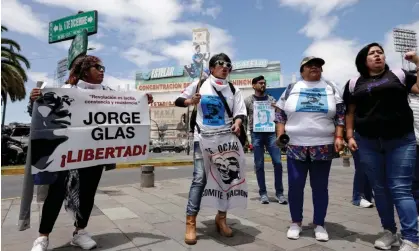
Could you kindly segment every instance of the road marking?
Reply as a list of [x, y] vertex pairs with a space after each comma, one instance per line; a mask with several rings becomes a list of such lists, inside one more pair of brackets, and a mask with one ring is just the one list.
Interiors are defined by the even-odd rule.
[[176, 170], [180, 168], [175, 167], [169, 167], [166, 169], [171, 170]]

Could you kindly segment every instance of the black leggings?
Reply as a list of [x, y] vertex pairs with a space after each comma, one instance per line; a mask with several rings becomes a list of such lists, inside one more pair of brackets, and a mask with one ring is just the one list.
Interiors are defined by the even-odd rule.
[[[74, 226], [83, 229], [86, 227], [93, 207], [95, 194], [103, 171], [103, 165], [78, 169], [80, 182], [79, 187], [80, 211], [81, 217], [77, 217]], [[68, 173], [68, 171], [60, 171], [55, 183], [49, 186], [48, 194], [43, 206], [42, 215], [39, 231], [40, 234], [47, 234], [51, 233], [56, 220], [58, 216], [65, 198], [66, 188], [65, 180]]]

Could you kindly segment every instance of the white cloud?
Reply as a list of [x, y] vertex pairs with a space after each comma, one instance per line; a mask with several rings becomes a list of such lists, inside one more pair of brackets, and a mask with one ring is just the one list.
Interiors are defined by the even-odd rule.
[[[115, 31], [119, 42], [131, 48], [127, 51], [121, 54], [122, 57], [136, 64], [136, 65], [145, 67], [154, 62], [159, 62], [170, 59], [174, 59], [179, 62], [184, 62], [186, 58], [191, 57], [185, 55], [192, 55], [192, 46], [186, 51], [186, 43], [169, 43], [168, 39], [175, 38], [179, 41], [191, 40], [193, 28], [208, 27], [208, 25], [200, 23], [180, 20], [185, 12], [188, 12], [215, 17], [220, 13], [222, 7], [212, 4], [210, 7], [204, 6], [204, 0], [170, 0], [148, 1], [114, 0], [104, 1], [94, 0], [84, 1], [62, 0], [35, 0], [36, 2], [48, 5], [67, 8], [76, 11], [82, 9], [96, 9], [99, 13], [101, 20], [99, 30], [102, 26], [108, 31]], [[231, 36], [227, 31], [214, 27], [209, 27], [212, 36], [211, 43], [211, 47], [216, 48], [217, 51], [223, 51], [233, 53], [232, 44], [233, 40]], [[176, 48], [180, 48], [185, 54], [175, 51]], [[222, 35], [225, 37], [219, 37], [216, 35]]]
[[47, 23], [43, 22], [32, 10], [32, 9], [29, 5], [23, 4], [16, 0], [3, 0], [1, 3], [1, 8], [2, 12], [1, 19], [2, 25], [6, 26], [10, 31], [19, 32], [17, 33], [27, 34], [43, 40], [47, 40]]
[[53, 76], [52, 75], [45, 72], [37, 72], [29, 71], [27, 73], [29, 80], [30, 80], [36, 83], [38, 81], [42, 81], [47, 82], [47, 86], [49, 87], [53, 87], [56, 85], [58, 85], [57, 81], [55, 81]]
[[294, 8], [303, 12], [308, 13], [313, 16], [323, 16], [327, 15], [334, 10], [344, 8], [354, 4], [358, 2], [358, 0], [329, 0], [325, 1], [313, 0], [278, 0], [281, 6], [285, 6]]
[[145, 67], [149, 64], [155, 62], [160, 62], [166, 60], [167, 60], [167, 58], [163, 56], [153, 54], [145, 50], [140, 49], [133, 47], [132, 47], [122, 53], [123, 58], [124, 58], [140, 67]]
[[328, 36], [336, 26], [338, 22], [338, 17], [334, 16], [332, 17], [320, 17], [313, 19], [304, 26], [300, 31], [300, 33], [302, 33], [311, 38], [318, 39], [324, 38]]
[[203, 15], [205, 15], [213, 17], [214, 19], [220, 14], [222, 10], [221, 6], [217, 5], [218, 6], [211, 7], [204, 10], [202, 11]]
[[206, 16], [210, 16], [214, 18], [214, 19], [218, 16], [222, 9], [220, 5], [216, 5], [211, 7], [205, 8], [204, 5], [204, 0], [186, 0], [185, 2], [184, 0], [183, 6], [185, 6], [185, 10], [189, 11], [193, 13], [199, 13]]
[[104, 45], [96, 41], [89, 41], [88, 44], [88, 48], [94, 48], [94, 52], [97, 52], [101, 50], [105, 47]]
[[355, 57], [359, 50], [361, 46], [355, 41], [347, 40], [340, 38], [335, 37], [321, 40], [316, 40], [308, 47], [304, 53], [306, 55], [311, 55], [320, 57], [324, 59], [326, 63], [323, 68], [323, 76], [327, 79], [336, 82], [341, 89], [351, 77], [356, 76], [357, 73], [355, 65]]

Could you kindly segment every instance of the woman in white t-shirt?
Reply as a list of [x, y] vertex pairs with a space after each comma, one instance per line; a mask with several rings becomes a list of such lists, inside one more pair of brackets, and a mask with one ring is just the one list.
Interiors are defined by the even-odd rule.
[[292, 222], [287, 234], [288, 239], [298, 239], [302, 230], [304, 191], [307, 176], [309, 172], [313, 196], [314, 216], [313, 220], [315, 236], [318, 241], [328, 241], [329, 237], [324, 225], [328, 204], [328, 181], [332, 160], [344, 146], [343, 135], [345, 107], [335, 84], [321, 79], [322, 67], [326, 61], [316, 57], [306, 57], [301, 61], [300, 72], [303, 80], [290, 84], [277, 103], [278, 110], [277, 117], [279, 123], [277, 135], [282, 135], [286, 132], [290, 139], [287, 148], [287, 161], [289, 193], [289, 204]]

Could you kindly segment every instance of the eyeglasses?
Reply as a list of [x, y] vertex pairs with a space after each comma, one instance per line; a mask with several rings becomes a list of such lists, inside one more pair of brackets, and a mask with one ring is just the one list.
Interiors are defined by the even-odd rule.
[[215, 64], [223, 67], [231, 68], [232, 66], [232, 64], [228, 62], [222, 61], [216, 61]]
[[105, 66], [99, 64], [95, 64], [93, 67], [99, 71], [101, 71], [105, 72]]

